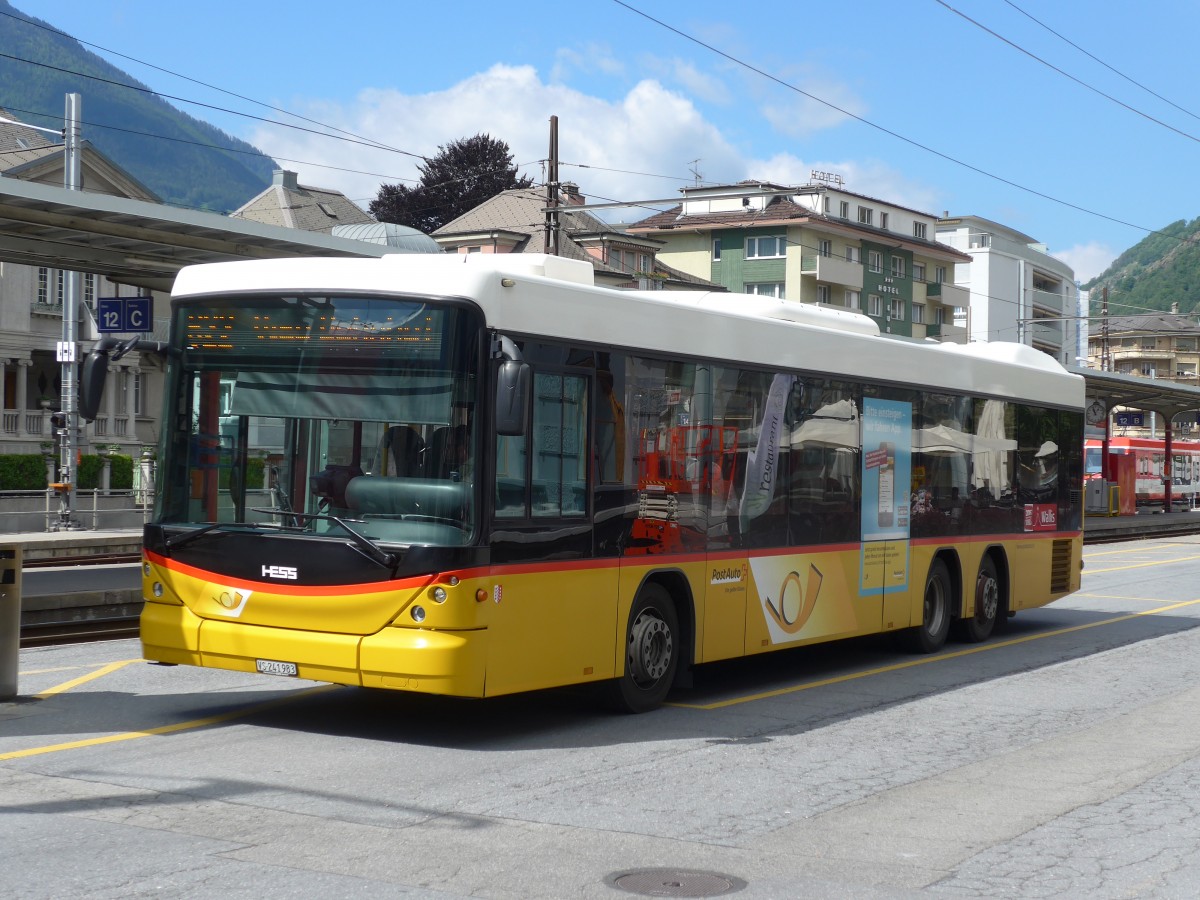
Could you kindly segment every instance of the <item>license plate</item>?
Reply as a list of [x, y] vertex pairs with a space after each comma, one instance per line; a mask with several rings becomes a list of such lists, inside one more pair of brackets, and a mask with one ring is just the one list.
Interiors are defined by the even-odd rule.
[[297, 676], [298, 672], [296, 663], [271, 660], [259, 659], [255, 661], [258, 673], [281, 676]]

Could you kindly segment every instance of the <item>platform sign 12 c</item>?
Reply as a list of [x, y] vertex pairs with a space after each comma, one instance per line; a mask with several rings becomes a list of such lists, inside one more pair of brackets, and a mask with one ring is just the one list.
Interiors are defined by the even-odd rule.
[[98, 298], [96, 305], [97, 328], [100, 333], [125, 333], [148, 332], [153, 329], [153, 297], [130, 297]]

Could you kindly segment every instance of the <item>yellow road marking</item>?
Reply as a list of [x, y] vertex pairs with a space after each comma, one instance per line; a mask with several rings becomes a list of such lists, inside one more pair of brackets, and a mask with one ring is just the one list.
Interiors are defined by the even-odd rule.
[[666, 705], [679, 708], [709, 711], [851, 681], [990, 651], [1025, 643], [1166, 612], [1185, 607], [1200, 604], [1200, 598], [1171, 604], [1150, 610], [1126, 614], [1095, 622], [1061, 628], [1033, 635], [996, 642], [958, 651], [923, 658], [787, 687], [707, 704], [670, 703]]
[[1117, 566], [1108, 568], [1098, 569], [1089, 568], [1084, 570], [1086, 575], [1094, 575], [1146, 567], [1178, 563], [1200, 559], [1200, 555], [1194, 555], [1185, 557], [1152, 561], [1122, 566]]
[[200, 728], [229, 721], [273, 708], [313, 694], [340, 688], [340, 685], [321, 685], [295, 692], [284, 697], [229, 712], [193, 720], [155, 727], [139, 731], [126, 732], [3, 753], [0, 753], [0, 761], [16, 759], [158, 735], [163, 735]]
[[34, 699], [41, 699], [62, 693], [75, 687], [101, 677], [136, 662], [142, 662], [141, 658], [135, 658], [111, 663], [91, 673], [79, 677], [36, 694]]
[[58, 672], [73, 671], [89, 667], [85, 666], [75, 665], [73, 666], [64, 666], [41, 669], [23, 670], [19, 671], [20, 676], [47, 674]]

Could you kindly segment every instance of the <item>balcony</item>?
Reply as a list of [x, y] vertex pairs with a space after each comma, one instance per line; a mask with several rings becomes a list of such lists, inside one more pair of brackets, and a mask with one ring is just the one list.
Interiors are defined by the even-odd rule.
[[1032, 323], [1032, 337], [1035, 344], [1039, 343], [1061, 348], [1064, 340], [1062, 321], [1054, 320], [1036, 320]]
[[970, 292], [965, 288], [952, 284], [935, 282], [926, 284], [926, 293], [929, 298], [939, 299], [942, 305], [952, 307], [968, 307], [970, 302]]
[[801, 260], [801, 274], [807, 276], [815, 276], [817, 281], [846, 287], [857, 290], [863, 290], [863, 264], [832, 256], [804, 255]]
[[1067, 312], [1064, 308], [1065, 297], [1061, 293], [1035, 289], [1026, 293], [1034, 312], [1049, 313], [1056, 316], [1060, 316]]
[[930, 324], [926, 326], [926, 337], [935, 338], [945, 343], [967, 344], [967, 328], [959, 325], [944, 323], [942, 324]]

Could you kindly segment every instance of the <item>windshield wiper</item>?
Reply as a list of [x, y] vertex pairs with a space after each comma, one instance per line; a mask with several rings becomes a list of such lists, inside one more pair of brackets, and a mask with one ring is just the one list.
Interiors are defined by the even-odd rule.
[[232, 527], [241, 527], [255, 529], [261, 527], [255, 523], [243, 522], [214, 522], [199, 528], [193, 529], [175, 537], [164, 539], [164, 546], [169, 550], [174, 550], [194, 540], [219, 528]]
[[[251, 511], [271, 513], [292, 517], [296, 519], [332, 521], [340, 527], [350, 536], [353, 543], [370, 559], [385, 568], [394, 569], [398, 562], [398, 557], [394, 554], [384, 550], [376, 543], [348, 525], [347, 521], [333, 515], [314, 513], [305, 513], [290, 511], [284, 511], [277, 508], [251, 508]], [[362, 520], [348, 520], [356, 522], [362, 522]]]

